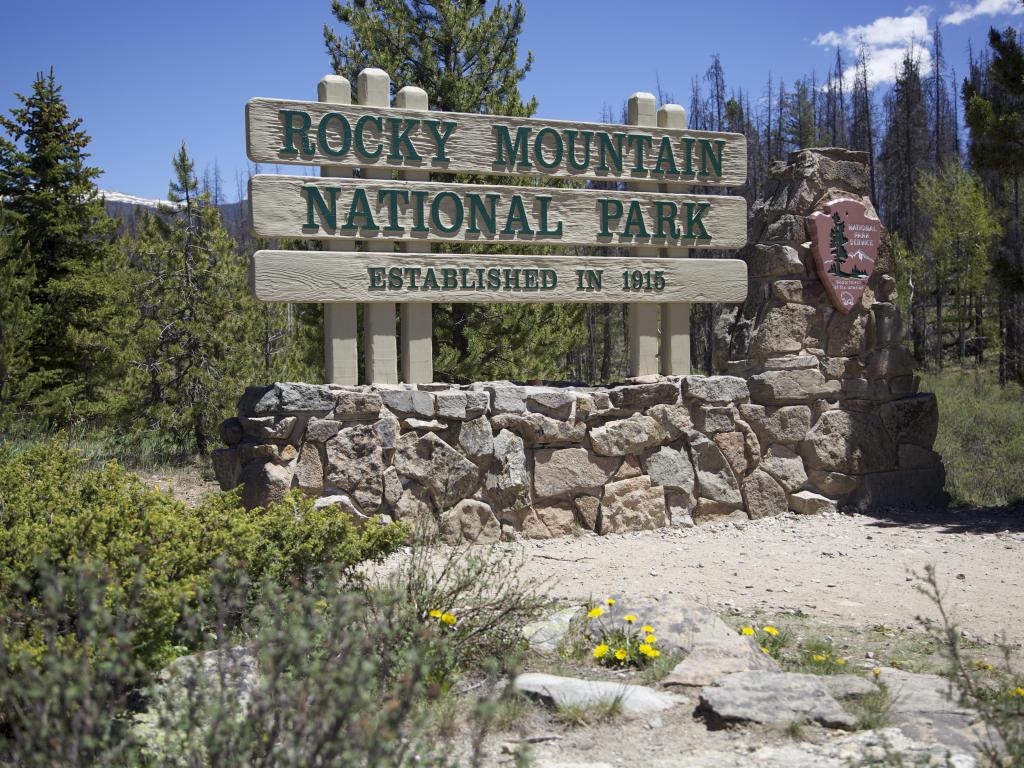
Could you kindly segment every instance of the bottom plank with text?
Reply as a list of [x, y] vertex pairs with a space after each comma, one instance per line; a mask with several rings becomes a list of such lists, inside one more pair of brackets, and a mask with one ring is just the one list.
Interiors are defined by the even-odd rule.
[[747, 296], [747, 265], [741, 260], [671, 258], [636, 258], [585, 256], [553, 256], [336, 252], [320, 252], [267, 250], [255, 253], [249, 270], [253, 294], [262, 301], [309, 303], [342, 302], [448, 302], [473, 303], [542, 302], [549, 303], [740, 302]]

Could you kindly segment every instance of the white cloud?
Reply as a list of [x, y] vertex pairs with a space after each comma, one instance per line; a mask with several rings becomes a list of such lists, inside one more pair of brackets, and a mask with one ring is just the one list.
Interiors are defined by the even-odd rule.
[[955, 4], [955, 10], [941, 18], [942, 23], [952, 25], [958, 25], [980, 16], [1015, 15], [1024, 13], [1024, 8], [1018, 0], [980, 0], [973, 4]]
[[[869, 23], [820, 34], [813, 40], [813, 45], [840, 48], [852, 58], [856, 57], [862, 45], [866, 48], [869, 61], [868, 75], [872, 85], [894, 81], [901, 63], [909, 48], [919, 60], [921, 75], [929, 74], [932, 69], [932, 59], [927, 46], [922, 44], [929, 38], [928, 17], [931, 7], [924, 5], [906, 9], [906, 15], [880, 17]], [[851, 67], [844, 72], [844, 76], [850, 78], [856, 76], [855, 67]], [[994, 0], [980, 0], [981, 4]]]

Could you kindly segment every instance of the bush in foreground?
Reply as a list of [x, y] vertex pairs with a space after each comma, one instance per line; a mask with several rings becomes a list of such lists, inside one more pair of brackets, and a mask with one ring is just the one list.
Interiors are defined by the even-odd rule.
[[[45, 571], [70, 576], [89, 570], [103, 586], [102, 604], [131, 634], [134, 653], [145, 668], [156, 668], [180, 653], [179, 623], [184, 606], [198, 606], [198, 598], [208, 591], [218, 562], [226, 573], [246, 573], [255, 585], [267, 580], [281, 585], [304, 580], [328, 564], [341, 576], [349, 575], [362, 561], [381, 559], [402, 544], [404, 527], [370, 524], [358, 529], [344, 513], [333, 508], [315, 509], [312, 501], [292, 493], [279, 503], [249, 512], [243, 509], [234, 493], [211, 495], [194, 510], [160, 490], [147, 488], [132, 474], [113, 462], [99, 469], [87, 469], [81, 456], [51, 440], [16, 453], [10, 450], [0, 451], [0, 614], [7, 625], [18, 624], [17, 645], [8, 648], [13, 658], [37, 656], [49, 646], [45, 631], [32, 625], [33, 612], [47, 599], [43, 577]], [[84, 611], [72, 591], [65, 591], [60, 643], [75, 643]]]

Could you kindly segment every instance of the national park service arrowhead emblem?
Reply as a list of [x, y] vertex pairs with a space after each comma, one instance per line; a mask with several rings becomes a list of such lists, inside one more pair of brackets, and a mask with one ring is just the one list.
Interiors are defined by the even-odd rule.
[[875, 267], [881, 238], [881, 225], [879, 220], [868, 216], [866, 206], [859, 201], [844, 198], [832, 201], [810, 216], [813, 255], [819, 276], [834, 306], [843, 313], [847, 313], [860, 301]]

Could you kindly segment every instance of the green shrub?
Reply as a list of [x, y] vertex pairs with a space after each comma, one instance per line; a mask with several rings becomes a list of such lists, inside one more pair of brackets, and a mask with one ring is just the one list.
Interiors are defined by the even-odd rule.
[[[195, 510], [159, 490], [146, 488], [135, 476], [113, 462], [99, 469], [87, 469], [81, 456], [51, 440], [16, 453], [8, 449], [0, 452], [0, 614], [6, 619], [23, 601], [34, 602], [42, 598], [41, 572], [48, 569], [67, 574], [85, 565], [103, 576], [105, 605], [114, 615], [131, 617], [135, 652], [146, 667], [158, 667], [176, 655], [177, 629], [183, 605], [193, 604], [209, 587], [215, 564], [222, 562], [227, 571], [245, 575], [257, 584], [267, 577], [281, 584], [307, 578], [328, 563], [345, 576], [366, 559], [380, 560], [399, 546], [405, 535], [404, 527], [369, 524], [359, 529], [337, 508], [315, 509], [313, 502], [295, 493], [264, 509], [244, 511], [234, 493], [211, 495]], [[69, 595], [66, 607], [66, 635], [75, 635], [80, 610]], [[44, 636], [30, 632], [21, 640], [25, 648], [44, 646]]]
[[921, 390], [935, 392], [938, 401], [939, 421], [935, 450], [942, 456], [946, 471], [946, 489], [954, 503], [976, 506], [1001, 506], [1024, 501], [1024, 389], [1012, 382], [1001, 388], [994, 371], [984, 369], [969, 371], [947, 371], [925, 375]]

